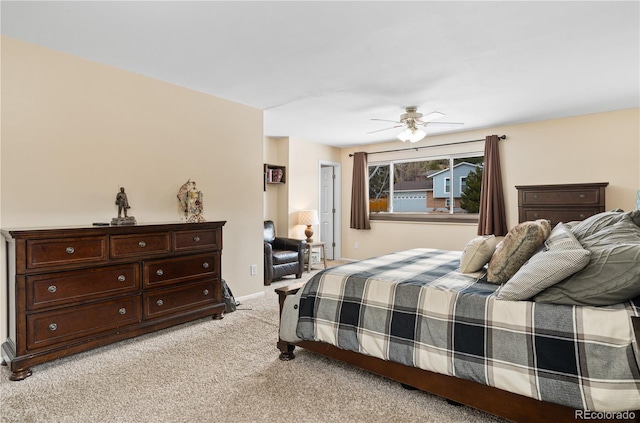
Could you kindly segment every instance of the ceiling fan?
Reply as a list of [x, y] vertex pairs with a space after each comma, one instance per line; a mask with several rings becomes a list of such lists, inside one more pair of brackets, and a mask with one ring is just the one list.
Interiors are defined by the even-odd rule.
[[431, 122], [446, 115], [436, 111], [424, 115], [417, 112], [417, 107], [406, 107], [406, 113], [401, 115], [399, 121], [380, 119], [370, 119], [372, 120], [390, 122], [396, 123], [398, 125], [369, 132], [369, 134], [383, 131], [395, 128], [404, 127], [406, 128], [397, 136], [401, 141], [418, 142], [426, 136], [427, 133], [418, 128], [419, 126], [426, 127], [434, 127], [453, 129], [463, 126], [463, 123], [445, 122]]

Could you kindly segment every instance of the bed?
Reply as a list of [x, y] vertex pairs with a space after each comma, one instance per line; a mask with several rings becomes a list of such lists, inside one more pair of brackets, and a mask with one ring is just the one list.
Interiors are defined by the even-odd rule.
[[[488, 262], [478, 269], [467, 267], [469, 251], [446, 251], [422, 248], [388, 254], [323, 270], [306, 282], [277, 289], [281, 308], [279, 349], [283, 360], [293, 359], [296, 346], [342, 361], [424, 391], [515, 421], [570, 421], [598, 418], [640, 421], [640, 368], [637, 341], [640, 337], [640, 231], [635, 221], [640, 215], [617, 211], [604, 213], [577, 225], [560, 224], [542, 235], [542, 244], [521, 258], [509, 246], [518, 225], [487, 254]], [[496, 283], [496, 274], [489, 271], [499, 252], [508, 258], [507, 263], [520, 261], [505, 282]], [[605, 289], [595, 297], [582, 293], [584, 299], [572, 293], [572, 281], [586, 287], [585, 277], [600, 272], [598, 283], [589, 289]], [[580, 270], [561, 268], [551, 257], [569, 244], [567, 238], [572, 242], [571, 258], [579, 261]], [[527, 283], [524, 295], [531, 298], [519, 299], [506, 287], [513, 281], [522, 281], [523, 274]], [[531, 295], [531, 273], [542, 264], [544, 283]], [[616, 259], [603, 264], [603, 257]]]

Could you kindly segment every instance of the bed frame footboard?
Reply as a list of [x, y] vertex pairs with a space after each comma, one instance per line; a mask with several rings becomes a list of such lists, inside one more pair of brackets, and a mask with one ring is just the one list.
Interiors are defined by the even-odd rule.
[[[300, 289], [304, 286], [304, 282], [300, 282], [284, 287], [278, 288], [274, 291], [279, 295], [279, 315], [281, 317], [285, 299], [289, 295], [294, 295]], [[294, 350], [296, 345], [279, 339], [277, 345], [278, 349], [281, 351], [279, 359], [285, 361], [291, 360], [295, 358]]]
[[[454, 402], [469, 406], [516, 422], [530, 422], [551, 421], [555, 423], [564, 422], [575, 422], [584, 418], [581, 411], [557, 404], [541, 401], [467, 380], [428, 371], [338, 348], [332, 345], [320, 342], [304, 341], [294, 344], [279, 340], [277, 344], [281, 360], [290, 360], [295, 358], [294, 350], [297, 346], [327, 357], [343, 362], [398, 382], [433, 394]], [[276, 289], [279, 299], [281, 313], [286, 296], [295, 294], [305, 283], [301, 283]], [[630, 418], [625, 420], [615, 419], [606, 419], [597, 421], [635, 422], [640, 423], [640, 410], [630, 410], [627, 414]], [[636, 339], [640, 339], [640, 317], [632, 317]]]

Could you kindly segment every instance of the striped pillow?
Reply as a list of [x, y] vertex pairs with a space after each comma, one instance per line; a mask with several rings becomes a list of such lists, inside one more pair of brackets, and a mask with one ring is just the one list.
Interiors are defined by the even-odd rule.
[[549, 287], [561, 281], [582, 269], [589, 263], [590, 252], [584, 249], [567, 226], [560, 222], [552, 231], [549, 237], [544, 244], [498, 291], [497, 299], [506, 300], [525, 300], [530, 298]]

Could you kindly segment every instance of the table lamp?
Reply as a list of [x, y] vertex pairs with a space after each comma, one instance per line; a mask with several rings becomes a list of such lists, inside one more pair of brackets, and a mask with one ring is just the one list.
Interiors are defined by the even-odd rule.
[[313, 233], [312, 225], [316, 225], [319, 224], [318, 214], [317, 210], [303, 210], [298, 212], [298, 224], [302, 225], [306, 225], [305, 234], [307, 236], [306, 241], [308, 243], [312, 243], [313, 241], [312, 237]]

